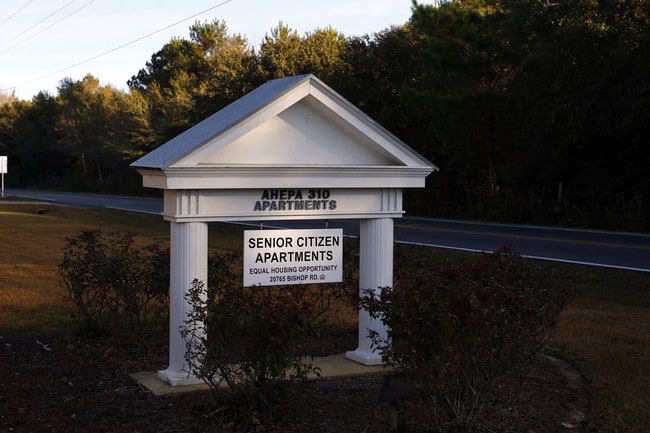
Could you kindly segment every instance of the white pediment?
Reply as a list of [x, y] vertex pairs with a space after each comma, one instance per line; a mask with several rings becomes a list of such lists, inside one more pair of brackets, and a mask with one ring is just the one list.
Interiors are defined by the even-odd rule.
[[396, 166], [405, 165], [367, 136], [340, 119], [324, 111], [322, 105], [312, 97], [308, 96], [233, 141], [225, 143], [217, 138], [206, 145], [215, 149], [214, 153], [207, 156], [199, 164], [227, 165], [231, 164], [244, 165], [335, 165], [341, 166], [350, 165]]
[[206, 188], [235, 188], [262, 187], [271, 183], [279, 187], [290, 187], [300, 185], [351, 187], [419, 187], [424, 185], [424, 178], [437, 168], [311, 74], [271, 80], [138, 160], [131, 165], [143, 174], [145, 186], [167, 189]]

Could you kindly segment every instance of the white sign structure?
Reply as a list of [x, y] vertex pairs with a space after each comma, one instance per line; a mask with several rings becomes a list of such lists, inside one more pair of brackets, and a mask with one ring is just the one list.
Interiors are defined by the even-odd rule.
[[[159, 372], [159, 377], [174, 386], [189, 384], [198, 379], [190, 377], [185, 343], [178, 330], [184, 325], [191, 307], [185, 295], [194, 279], [207, 283], [208, 241], [208, 223], [220, 221], [328, 220], [343, 219], [359, 221], [359, 291], [372, 290], [379, 296], [382, 288], [393, 285], [394, 219], [403, 216], [403, 189], [424, 187], [426, 178], [436, 167], [312, 74], [271, 80], [131, 164], [143, 176], [143, 186], [164, 190], [163, 216], [170, 224], [170, 336], [168, 368]], [[337, 280], [342, 254], [333, 248], [336, 237], [331, 232], [303, 235], [298, 231], [284, 232], [265, 230], [253, 233], [243, 244], [252, 256], [246, 264], [246, 283], [270, 284], [272, 276], [287, 278], [287, 283]], [[387, 332], [383, 322], [362, 309], [359, 313], [358, 347], [345, 353], [347, 358], [365, 365], [381, 364], [382, 360], [368, 336], [369, 329], [381, 336]], [[311, 252], [310, 261], [283, 262], [281, 254], [297, 256], [300, 246], [301, 236], [320, 236], [331, 245], [305, 247]]]
[[244, 263], [243, 282], [244, 286], [263, 285], [285, 285], [338, 282], [342, 281], [342, 259], [343, 229], [317, 229], [315, 230], [248, 230], [244, 232]]
[[3, 198], [4, 196], [4, 176], [7, 172], [7, 160], [8, 160], [7, 156], [0, 156], [0, 165], [1, 185], [1, 194]]

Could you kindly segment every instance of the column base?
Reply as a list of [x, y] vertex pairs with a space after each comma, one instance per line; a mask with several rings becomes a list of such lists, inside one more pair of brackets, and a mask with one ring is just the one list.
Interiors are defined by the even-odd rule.
[[359, 363], [367, 366], [380, 365], [384, 365], [381, 355], [373, 351], [368, 352], [358, 349], [354, 351], [350, 351], [346, 352], [346, 358]]
[[158, 377], [162, 380], [170, 384], [171, 387], [194, 385], [204, 383], [204, 381], [189, 373], [187, 371], [167, 368], [169, 369], [158, 371]]

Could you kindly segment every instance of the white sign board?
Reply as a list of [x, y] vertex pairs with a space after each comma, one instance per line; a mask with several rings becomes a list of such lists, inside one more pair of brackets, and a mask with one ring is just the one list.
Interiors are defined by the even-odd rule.
[[248, 230], [244, 232], [244, 286], [263, 285], [285, 285], [338, 282], [342, 281], [343, 229], [316, 229], [314, 230]]

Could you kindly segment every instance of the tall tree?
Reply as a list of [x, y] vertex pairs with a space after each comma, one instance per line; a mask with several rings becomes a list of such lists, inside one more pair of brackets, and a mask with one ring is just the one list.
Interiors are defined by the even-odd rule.
[[297, 32], [284, 23], [280, 22], [277, 27], [271, 30], [270, 34], [265, 35], [264, 40], [260, 48], [260, 62], [263, 69], [270, 78], [279, 78], [301, 74], [301, 69], [299, 64], [301, 39]]
[[222, 21], [215, 21], [203, 23], [197, 22], [190, 27], [190, 39], [174, 39], [153, 55], [145, 67], [129, 80], [129, 86], [133, 92], [138, 92], [150, 102], [151, 114], [150, 122], [156, 131], [156, 135], [161, 143], [169, 139], [233, 101], [261, 83], [259, 76], [256, 56], [253, 50], [248, 47], [246, 39], [239, 35], [229, 35], [226, 24]]
[[528, 157], [521, 155], [522, 166], [527, 168], [521, 178], [521, 186], [530, 190], [555, 213], [548, 216], [548, 222], [589, 226], [606, 224], [610, 226], [632, 214], [636, 222], [625, 222], [646, 228], [649, 209], [643, 198], [650, 194], [650, 187], [641, 162], [649, 158], [647, 136], [649, 89], [647, 55], [639, 56], [639, 49], [648, 38], [648, 11], [647, 2], [632, 2], [571, 0], [566, 2], [533, 5], [524, 10], [515, 2], [511, 2], [513, 11], [524, 25], [524, 33], [528, 35], [511, 89], [518, 99], [517, 116], [521, 118], [520, 141], [527, 144]]
[[484, 215], [495, 211], [496, 198], [502, 186], [504, 174], [501, 169], [506, 165], [510, 145], [507, 132], [509, 128], [508, 89], [514, 58], [509, 46], [509, 38], [505, 31], [505, 13], [498, 2], [489, 0], [446, 2], [440, 6], [415, 5], [412, 18], [413, 26], [425, 39], [419, 58], [423, 64], [422, 73], [408, 83], [408, 90], [405, 94], [424, 116], [428, 117], [430, 126], [428, 141], [437, 145], [436, 152], [442, 172], [437, 176], [448, 194], [437, 198], [443, 201], [438, 203], [450, 209], [459, 208], [471, 209]]
[[201, 70], [201, 63], [203, 58], [203, 54], [198, 44], [192, 41], [183, 39], [176, 38], [165, 44], [161, 50], [153, 54], [150, 59], [146, 64], [145, 68], [142, 69], [127, 82], [131, 89], [144, 90], [155, 83], [161, 89], [173, 89], [173, 81], [179, 74], [183, 73], [189, 76], [196, 78]]
[[65, 159], [56, 145], [55, 128], [57, 109], [55, 99], [47, 93], [41, 92], [30, 101], [21, 101], [13, 98], [9, 103], [0, 106], [0, 143], [10, 160], [12, 174], [11, 178], [14, 185], [33, 187], [60, 186]]
[[388, 129], [423, 152], [430, 150], [418, 144], [424, 119], [417, 110], [410, 106], [410, 102], [403, 94], [408, 88], [407, 84], [412, 82], [424, 73], [423, 66], [420, 56], [424, 39], [409, 23], [402, 26], [395, 26], [377, 33], [372, 37], [367, 35], [350, 39], [343, 57], [346, 67], [333, 81], [341, 93]]
[[0, 92], [0, 151], [4, 156], [10, 151], [14, 144], [15, 140], [15, 125], [20, 116], [22, 111], [21, 107], [22, 103], [16, 99], [13, 95], [6, 95]]
[[208, 23], [196, 23], [190, 27], [190, 39], [198, 44], [203, 54], [202, 70], [199, 74], [200, 80], [194, 99], [196, 107], [194, 119], [198, 121], [212, 114], [219, 109], [236, 100], [262, 83], [256, 54], [253, 49], [249, 47], [246, 39], [239, 34], [229, 35], [227, 26], [224, 21], [215, 21]]
[[346, 70], [347, 66], [343, 58], [348, 45], [345, 36], [331, 27], [323, 28], [307, 33], [302, 37], [288, 26], [281, 22], [266, 35], [260, 49], [260, 63], [267, 79], [311, 73], [323, 80], [328, 81], [335, 76], [340, 75], [341, 71]]
[[94, 191], [108, 191], [121, 181], [126, 166], [132, 154], [136, 135], [147, 134], [147, 125], [141, 111], [132, 105], [128, 96], [110, 86], [102, 86], [95, 77], [88, 75], [79, 81], [64, 78], [59, 85], [57, 102], [59, 114], [56, 127], [58, 145], [68, 155], [72, 171], [69, 178], [72, 183], [70, 187]]
[[347, 70], [347, 63], [343, 60], [347, 47], [347, 41], [344, 35], [330, 26], [326, 28], [320, 28], [306, 34], [302, 40], [300, 52], [301, 60], [301, 73], [311, 73], [324, 80], [329, 80], [335, 75]]

